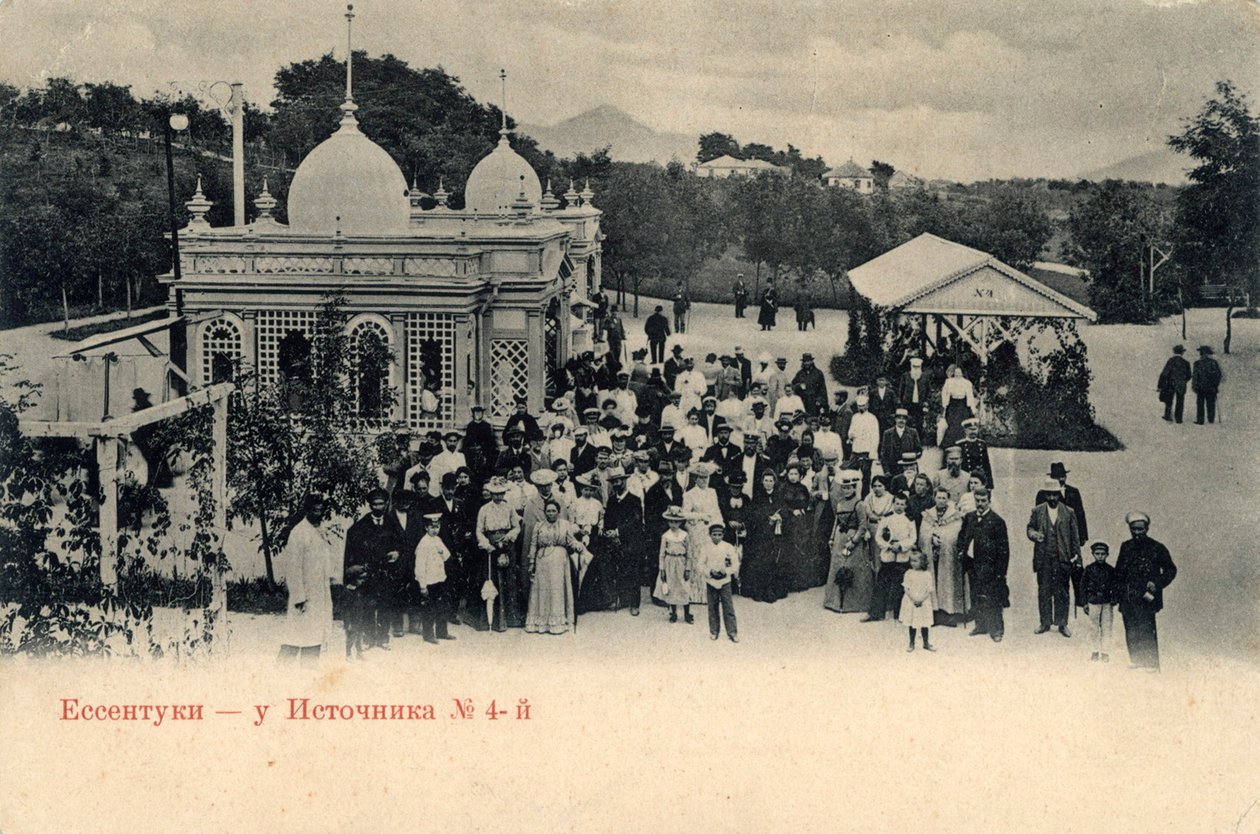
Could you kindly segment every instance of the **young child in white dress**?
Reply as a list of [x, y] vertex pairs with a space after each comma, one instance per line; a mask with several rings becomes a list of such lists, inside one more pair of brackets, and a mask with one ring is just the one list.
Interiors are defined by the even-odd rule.
[[901, 613], [901, 620], [908, 626], [909, 638], [907, 653], [915, 650], [916, 627], [921, 634], [924, 651], [935, 651], [929, 640], [930, 629], [933, 624], [935, 601], [935, 584], [932, 574], [927, 568], [926, 556], [920, 551], [916, 549], [911, 552], [910, 563], [911, 567], [905, 574], [903, 580], [904, 598]]

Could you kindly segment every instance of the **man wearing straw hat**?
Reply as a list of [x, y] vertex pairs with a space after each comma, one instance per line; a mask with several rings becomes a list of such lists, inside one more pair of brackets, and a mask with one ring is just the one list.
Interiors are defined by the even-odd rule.
[[520, 525], [516, 511], [504, 500], [509, 486], [500, 478], [494, 478], [484, 488], [492, 499], [479, 510], [475, 529], [477, 544], [486, 561], [485, 580], [493, 582], [498, 594], [497, 612], [491, 624], [496, 631], [504, 631], [509, 627], [523, 627], [524, 621], [521, 594], [522, 581], [519, 577], [519, 566], [514, 558], [515, 544], [520, 532]]

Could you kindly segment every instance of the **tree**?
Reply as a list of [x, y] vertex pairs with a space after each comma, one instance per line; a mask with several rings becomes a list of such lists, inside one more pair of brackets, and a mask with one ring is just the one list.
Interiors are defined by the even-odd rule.
[[1216, 97], [1207, 102], [1197, 116], [1184, 121], [1183, 133], [1168, 138], [1169, 146], [1197, 162], [1188, 175], [1191, 184], [1181, 191], [1177, 199], [1174, 259], [1183, 276], [1194, 283], [1225, 283], [1233, 294], [1247, 293], [1253, 308], [1260, 293], [1260, 166], [1260, 124], [1250, 110], [1247, 99], [1227, 80], [1216, 84]]
[[875, 188], [886, 189], [890, 179], [895, 172], [895, 168], [890, 164], [882, 162], [878, 160], [872, 160], [870, 168], [874, 181]]
[[[323, 299], [309, 344], [309, 359], [303, 373], [267, 382], [254, 371], [239, 372], [229, 414], [228, 474], [233, 497], [229, 510], [231, 519], [259, 523], [261, 547], [268, 581], [275, 582], [273, 558], [281, 549], [305, 495], [313, 489], [324, 493], [331, 513], [346, 517], [356, 514], [366, 493], [377, 484], [377, 449], [359, 412], [357, 361], [346, 329], [345, 298], [330, 296]], [[387, 414], [395, 402], [396, 392], [388, 388], [374, 406]], [[372, 365], [386, 359], [375, 353], [365, 359]]]
[[1039, 257], [1045, 245], [1053, 234], [1053, 227], [1047, 215], [1035, 198], [1027, 194], [1012, 190], [1005, 190], [980, 210], [971, 226], [972, 232], [969, 244], [992, 254], [1002, 261], [1021, 270], [1028, 270]]
[[776, 164], [776, 153], [774, 149], [767, 145], [759, 143], [747, 143], [742, 148], [742, 158], [751, 160], [752, 159], [762, 160]]
[[1069, 217], [1070, 243], [1066, 245], [1064, 255], [1069, 262], [1088, 270], [1091, 305], [1103, 322], [1145, 322], [1151, 319], [1152, 311], [1145, 296], [1143, 236], [1162, 236], [1165, 223], [1159, 207], [1154, 201], [1148, 188], [1137, 188], [1109, 179], [1092, 196], [1075, 207]]
[[741, 151], [739, 143], [730, 135], [718, 132], [712, 132], [699, 136], [699, 148], [696, 159], [700, 163], [707, 162], [725, 155], [741, 158]]

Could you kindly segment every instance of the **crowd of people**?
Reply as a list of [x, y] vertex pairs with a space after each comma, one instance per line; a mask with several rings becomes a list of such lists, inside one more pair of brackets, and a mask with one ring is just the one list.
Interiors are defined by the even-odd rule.
[[[931, 628], [970, 628], [970, 634], [1002, 641], [1012, 543], [1007, 522], [993, 507], [993, 471], [969, 380], [952, 366], [939, 386], [930, 382], [922, 358], [911, 355], [897, 380], [880, 375], [868, 386], [829, 398], [825, 378], [808, 352], [789, 376], [786, 357], [762, 354], [753, 362], [738, 345], [730, 355], [698, 358], [678, 346], [650, 365], [644, 348], [623, 366], [614, 352], [575, 356], [555, 379], [557, 391], [544, 414], [530, 414], [524, 395], [499, 431], [477, 404], [465, 429], [398, 438], [397, 454], [382, 473], [383, 486], [366, 497], [368, 512], [348, 529], [340, 558], [322, 525], [323, 501], [313, 495], [288, 544], [294, 563], [317, 549], [342, 587], [338, 594], [348, 658], [412, 632], [431, 643], [456, 639], [452, 626], [556, 635], [577, 629], [582, 614], [622, 610], [632, 617], [657, 611], [671, 622], [694, 623], [693, 606], [707, 606], [710, 635], [738, 642], [737, 597], [771, 604], [790, 594], [819, 591], [820, 604], [832, 612], [860, 614], [863, 623], [895, 619], [908, 630], [907, 650], [933, 650]], [[1096, 660], [1105, 660], [1111, 607], [1119, 604], [1133, 663], [1158, 669], [1155, 615], [1176, 570], [1166, 548], [1146, 535], [1151, 520], [1138, 512], [1128, 517], [1132, 535], [1111, 567], [1105, 541], [1088, 546], [1096, 564], [1082, 566], [1089, 533], [1083, 499], [1058, 461], [1032, 503], [1025, 534], [1032, 545], [1041, 633], [1054, 629], [1067, 638], [1069, 594], [1090, 613]], [[330, 625], [319, 579], [290, 581], [290, 617], [311, 632], [287, 652], [310, 650], [313, 618]], [[924, 439], [923, 417], [930, 397], [941, 403], [936, 436]]]

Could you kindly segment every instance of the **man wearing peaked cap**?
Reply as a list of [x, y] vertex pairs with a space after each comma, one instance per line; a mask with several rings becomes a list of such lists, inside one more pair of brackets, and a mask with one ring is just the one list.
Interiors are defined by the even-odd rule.
[[961, 453], [961, 468], [973, 475], [981, 475], [986, 486], [993, 487], [993, 472], [987, 445], [984, 441], [979, 438], [979, 419], [975, 417], [963, 419], [962, 426], [965, 436], [958, 441], [957, 445]]

